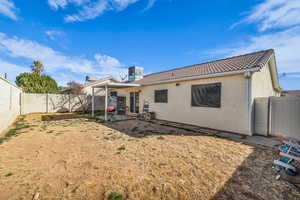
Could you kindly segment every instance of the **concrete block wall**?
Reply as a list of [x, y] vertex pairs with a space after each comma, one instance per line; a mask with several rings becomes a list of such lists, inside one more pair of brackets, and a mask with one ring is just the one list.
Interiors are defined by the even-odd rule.
[[1, 77], [0, 78], [0, 133], [1, 133], [11, 125], [20, 113], [20, 96], [22, 92], [23, 91], [19, 88], [13, 83]]

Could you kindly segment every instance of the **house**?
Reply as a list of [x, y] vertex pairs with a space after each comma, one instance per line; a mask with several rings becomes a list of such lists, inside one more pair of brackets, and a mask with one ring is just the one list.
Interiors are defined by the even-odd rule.
[[288, 91], [283, 91], [282, 94], [282, 96], [289, 96], [300, 97], [300, 90], [286, 90]]
[[[87, 94], [88, 95], [92, 95], [92, 87], [98, 84], [105, 82], [112, 82], [116, 83], [119, 82], [119, 81], [112, 77], [107, 77], [100, 79], [93, 78], [91, 79], [87, 75], [86, 80], [86, 82], [82, 85], [83, 87], [83, 93]], [[94, 95], [99, 96], [104, 96], [105, 94], [105, 93], [104, 89], [100, 88], [98, 88], [94, 90]]]
[[[125, 102], [128, 109], [127, 113], [131, 114], [136, 113], [141, 113], [144, 105], [149, 105], [149, 110], [155, 112], [158, 119], [195, 125], [219, 130], [223, 130], [248, 135], [253, 135], [254, 113], [254, 99], [260, 97], [281, 96], [281, 91], [278, 79], [274, 50], [270, 49], [239, 56], [193, 65], [143, 76], [138, 75], [137, 78], [131, 78], [132, 81], [125, 83], [116, 82], [108, 80], [100, 83], [93, 84], [92, 89], [104, 88], [108, 97], [112, 91], [115, 96], [122, 97]], [[140, 68], [131, 67], [129, 70], [129, 77], [135, 74], [135, 70], [140, 74]]]

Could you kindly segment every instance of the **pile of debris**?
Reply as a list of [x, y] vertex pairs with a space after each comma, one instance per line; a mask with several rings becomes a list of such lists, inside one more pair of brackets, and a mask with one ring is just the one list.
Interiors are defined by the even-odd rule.
[[300, 174], [299, 176], [300, 170], [300, 144], [296, 141], [292, 139], [291, 139], [287, 141], [283, 141], [283, 144], [279, 146], [279, 148], [276, 155], [276, 159], [274, 160], [274, 164], [275, 164], [273, 168], [277, 170], [278, 174], [275, 179], [279, 179], [281, 178], [288, 181], [293, 184], [297, 184], [298, 188], [300, 185]]

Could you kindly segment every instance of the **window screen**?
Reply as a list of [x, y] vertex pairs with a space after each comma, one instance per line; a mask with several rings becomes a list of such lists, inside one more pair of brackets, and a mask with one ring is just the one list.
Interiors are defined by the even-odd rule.
[[192, 86], [192, 98], [191, 102], [192, 106], [203, 107], [221, 107], [221, 83], [215, 83], [213, 84], [193, 85]]
[[113, 91], [109, 94], [111, 95], [109, 96], [116, 97], [118, 96], [117, 91]]
[[168, 90], [155, 90], [155, 103], [168, 103]]

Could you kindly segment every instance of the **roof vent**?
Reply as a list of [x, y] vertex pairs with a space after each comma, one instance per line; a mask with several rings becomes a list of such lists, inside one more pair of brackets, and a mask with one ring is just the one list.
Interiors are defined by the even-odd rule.
[[90, 76], [86, 76], [86, 82], [90, 82], [88, 83], [94, 82], [98, 80], [96, 77]]

